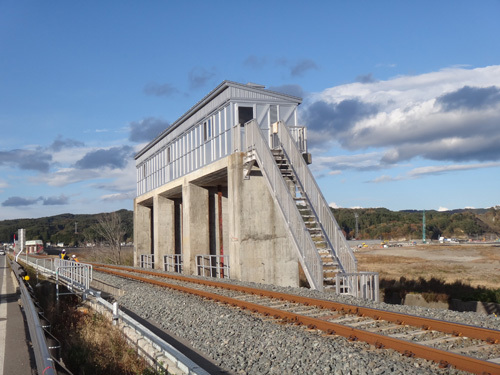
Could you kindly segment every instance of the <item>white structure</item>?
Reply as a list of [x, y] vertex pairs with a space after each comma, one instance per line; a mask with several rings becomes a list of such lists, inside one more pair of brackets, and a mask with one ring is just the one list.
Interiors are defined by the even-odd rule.
[[311, 287], [322, 290], [325, 285], [335, 286], [344, 292], [350, 292], [337, 275], [341, 273], [350, 273], [350, 278], [357, 273], [356, 260], [307, 166], [311, 158], [307, 153], [306, 130], [297, 123], [297, 107], [301, 102], [300, 98], [270, 91], [259, 85], [224, 81], [136, 155], [137, 179], [137, 197], [134, 202], [134, 236], [136, 265], [172, 270], [186, 274], [209, 273], [217, 277], [229, 277], [247, 281], [295, 286], [299, 285], [300, 274], [304, 275]]

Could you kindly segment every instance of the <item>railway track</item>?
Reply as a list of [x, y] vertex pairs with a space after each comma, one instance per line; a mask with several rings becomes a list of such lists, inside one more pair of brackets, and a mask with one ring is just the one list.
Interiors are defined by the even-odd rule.
[[436, 362], [441, 367], [451, 367], [476, 374], [500, 374], [500, 331], [398, 313], [294, 295], [247, 287], [227, 283], [125, 267], [94, 264], [95, 271], [102, 272], [192, 294], [268, 317], [282, 323], [300, 325], [312, 331], [320, 331], [327, 335], [341, 335], [352, 341], [366, 342], [379, 349], [393, 349], [409, 357], [419, 357]]

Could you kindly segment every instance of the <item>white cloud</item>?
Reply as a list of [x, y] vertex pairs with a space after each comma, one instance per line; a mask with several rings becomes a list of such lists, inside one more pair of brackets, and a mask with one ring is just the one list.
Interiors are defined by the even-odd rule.
[[330, 207], [335, 209], [340, 208], [342, 207], [338, 205], [334, 202], [330, 202], [329, 204], [329, 208]]
[[449, 209], [445, 207], [442, 207], [440, 206], [437, 211], [442, 212], [449, 211]]
[[400, 76], [389, 80], [366, 83], [354, 83], [334, 87], [313, 95], [308, 99], [301, 111], [302, 122], [308, 124], [308, 133], [312, 146], [325, 148], [335, 144], [352, 151], [379, 148], [384, 155], [379, 161], [389, 164], [420, 157], [428, 160], [462, 162], [469, 161], [500, 161], [500, 125], [500, 65], [473, 69], [456, 67], [414, 76]]

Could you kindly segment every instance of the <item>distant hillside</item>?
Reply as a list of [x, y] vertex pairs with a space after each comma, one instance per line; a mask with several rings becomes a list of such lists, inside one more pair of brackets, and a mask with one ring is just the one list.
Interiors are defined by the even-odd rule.
[[[408, 240], [422, 239], [422, 211], [411, 210], [399, 211], [393, 211], [383, 208], [351, 209], [340, 208], [332, 210], [340, 226], [348, 239], [355, 239], [355, 213], [358, 214], [359, 239]], [[85, 215], [62, 214], [56, 216], [34, 219], [0, 220], [0, 242], [12, 242], [14, 234], [21, 228], [26, 229], [27, 240], [38, 239], [55, 244], [62, 241], [66, 246], [81, 245], [101, 214]], [[488, 209], [466, 209], [440, 212], [436, 211], [426, 211], [426, 240], [437, 240], [441, 235], [448, 238], [469, 239], [497, 239], [500, 235], [500, 206]], [[133, 212], [125, 210], [118, 211], [126, 230], [126, 242], [133, 241]], [[78, 233], [74, 234], [76, 222]]]
[[[83, 215], [74, 215], [70, 213], [53, 216], [34, 219], [21, 219], [0, 221], [0, 242], [12, 242], [14, 233], [17, 236], [18, 229], [22, 228], [26, 229], [26, 240], [40, 239], [45, 243], [49, 242], [55, 244], [62, 241], [67, 246], [77, 246], [82, 244], [94, 224], [97, 223], [97, 218], [103, 214]], [[125, 210], [116, 211], [120, 216], [126, 232], [124, 241], [128, 242], [133, 240], [133, 212]], [[77, 223], [76, 228], [78, 233], [75, 233], [75, 223]]]
[[[347, 209], [341, 208], [332, 210], [340, 226], [348, 239], [355, 239], [355, 213], [358, 213], [358, 239], [365, 239], [402, 240], [421, 239], [423, 215], [422, 211], [407, 210], [403, 211], [391, 211], [384, 208], [354, 209]], [[467, 209], [448, 211], [425, 211], [426, 227], [426, 240], [436, 240], [443, 236], [449, 238], [466, 239], [497, 239], [500, 234], [500, 206], [495, 208], [483, 209]]]

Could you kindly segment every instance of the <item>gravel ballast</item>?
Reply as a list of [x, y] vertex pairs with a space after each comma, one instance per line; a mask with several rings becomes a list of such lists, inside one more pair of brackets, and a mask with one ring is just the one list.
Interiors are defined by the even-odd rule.
[[[395, 351], [375, 349], [364, 343], [353, 343], [344, 338], [307, 332], [305, 327], [277, 324], [269, 319], [180, 292], [136, 282], [97, 272], [94, 277], [120, 288], [125, 292], [123, 296], [116, 298], [119, 305], [131, 310], [143, 318], [152, 322], [166, 331], [184, 339], [196, 350], [201, 352], [222, 368], [233, 374], [418, 374], [466, 374], [454, 369], [440, 369], [436, 364], [420, 359], [408, 358]], [[496, 329], [500, 329], [500, 319], [494, 316], [475, 313], [461, 313], [447, 310], [433, 309], [378, 303], [301, 288], [287, 288], [232, 281], [237, 284], [369, 307], [399, 312]]]

